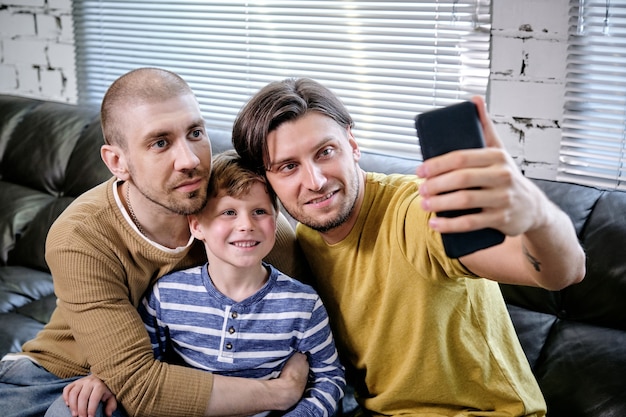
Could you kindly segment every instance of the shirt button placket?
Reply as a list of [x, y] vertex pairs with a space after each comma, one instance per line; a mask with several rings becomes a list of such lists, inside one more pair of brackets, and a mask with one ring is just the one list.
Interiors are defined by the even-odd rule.
[[[232, 351], [233, 347], [233, 343], [229, 341], [230, 342], [226, 342], [224, 346], [226, 350]], [[231, 324], [228, 328], [228, 334], [233, 335], [236, 331], [235, 327]], [[232, 311], [231, 314], [231, 318], [235, 321], [238, 317], [238, 313], [236, 311]]]

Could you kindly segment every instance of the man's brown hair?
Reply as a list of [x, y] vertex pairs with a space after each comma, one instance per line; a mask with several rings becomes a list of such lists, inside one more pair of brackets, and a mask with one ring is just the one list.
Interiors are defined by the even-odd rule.
[[353, 121], [347, 109], [336, 95], [320, 83], [308, 78], [290, 78], [270, 83], [255, 94], [239, 113], [234, 123], [232, 137], [233, 145], [243, 160], [244, 164], [256, 172], [264, 174], [270, 161], [267, 140], [268, 134], [279, 127], [283, 122], [294, 121], [312, 111], [322, 114], [331, 118], [341, 126], [347, 128], [353, 127]]

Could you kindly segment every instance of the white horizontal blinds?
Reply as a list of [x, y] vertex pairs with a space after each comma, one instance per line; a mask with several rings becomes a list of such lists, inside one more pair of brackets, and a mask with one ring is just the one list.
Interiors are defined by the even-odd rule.
[[99, 102], [109, 84], [122, 73], [140, 66], [157, 66], [174, 70], [186, 79], [196, 93], [209, 126], [230, 129], [238, 110], [259, 88], [271, 81], [288, 77], [312, 77], [329, 87], [341, 97], [355, 119], [355, 134], [363, 150], [420, 158], [413, 120], [417, 113], [464, 99], [474, 94], [485, 94], [489, 72], [490, 4], [484, 0], [396, 1], [220, 1], [116, 1], [76, 0], [74, 4], [79, 92], [79, 102]]
[[610, 188], [626, 189], [626, 143], [625, 139], [626, 113], [626, 1], [570, 0], [569, 54], [567, 59], [566, 102], [563, 123], [563, 136], [560, 154], [559, 180], [574, 182]]

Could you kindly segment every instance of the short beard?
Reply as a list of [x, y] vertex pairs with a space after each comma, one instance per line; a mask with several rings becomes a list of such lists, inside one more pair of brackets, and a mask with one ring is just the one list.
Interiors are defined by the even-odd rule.
[[[199, 200], [199, 206], [195, 205], [188, 207], [181, 206], [177, 205], [167, 207], [163, 205], [163, 207], [172, 211], [180, 215], [193, 215], [197, 214], [204, 209], [208, 201], [208, 195], [203, 200]], [[197, 199], [199, 192], [195, 191], [187, 194], [187, 198], [191, 200], [193, 199]], [[161, 204], [156, 202], [154, 203]]]
[[295, 216], [285, 207], [285, 209], [290, 216], [309, 228], [321, 233], [326, 233], [346, 223], [354, 211], [358, 199], [360, 187], [358, 177], [356, 177], [354, 182], [355, 196], [350, 207], [346, 210], [339, 213], [338, 217], [330, 220], [325, 223], [320, 223], [309, 217], [298, 218]]
[[354, 203], [349, 211], [345, 213], [339, 217], [330, 221], [325, 224], [312, 224], [309, 222], [310, 224], [302, 223], [314, 230], [321, 233], [325, 233], [344, 224], [349, 218], [351, 214], [354, 209]]
[[[187, 193], [186, 197], [183, 201], [190, 203], [188, 204], [181, 203], [179, 199], [173, 198], [171, 193], [167, 196], [165, 200], [161, 201], [154, 198], [149, 194], [145, 192], [143, 188], [134, 183], [133, 178], [135, 178], [134, 172], [135, 174], [134, 166], [129, 166], [130, 175], [135, 187], [146, 199], [159, 206], [173, 213], [184, 216], [196, 214], [198, 213], [206, 206], [208, 199], [207, 189], [203, 190], [197, 190]], [[210, 174], [204, 170], [193, 169], [186, 172], [187, 177], [192, 178], [195, 176], [208, 176]]]

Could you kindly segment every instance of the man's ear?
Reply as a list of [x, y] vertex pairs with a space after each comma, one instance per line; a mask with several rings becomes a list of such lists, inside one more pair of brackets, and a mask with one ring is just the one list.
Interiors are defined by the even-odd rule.
[[126, 161], [124, 154], [119, 146], [106, 144], [101, 146], [101, 157], [104, 162], [113, 175], [120, 179], [125, 181], [129, 179], [129, 173]]
[[195, 238], [199, 240], [203, 240], [203, 235], [198, 219], [196, 215], [188, 215], [187, 217], [190, 231], [191, 233], [194, 237]]
[[355, 162], [357, 162], [360, 160], [361, 154], [359, 147], [353, 134], [350, 127], [348, 127], [347, 130], [347, 137], [352, 150], [353, 157]]

